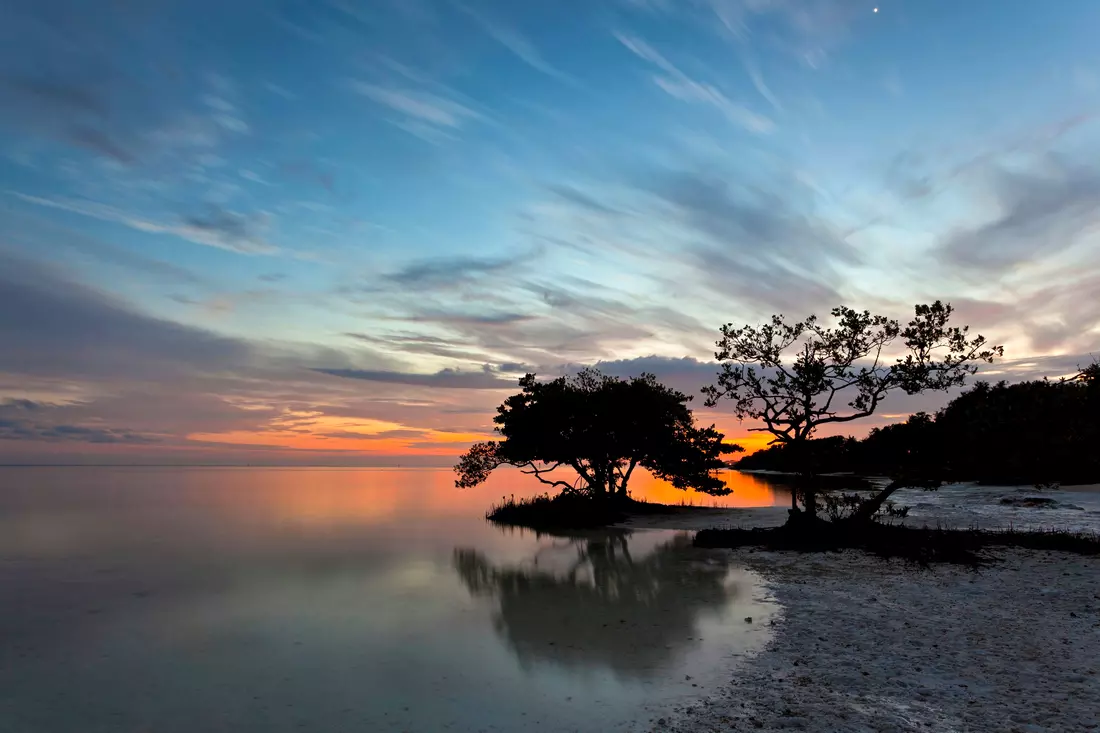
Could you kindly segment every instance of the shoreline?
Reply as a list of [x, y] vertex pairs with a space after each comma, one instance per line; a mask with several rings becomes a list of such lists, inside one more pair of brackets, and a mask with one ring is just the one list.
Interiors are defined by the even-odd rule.
[[[769, 598], [779, 606], [771, 642], [756, 656], [728, 658], [726, 683], [654, 722], [652, 731], [682, 733], [714, 731], [826, 731], [840, 733], [996, 730], [1023, 733], [1100, 730], [1100, 559], [1054, 551], [1000, 548], [989, 553], [996, 561], [978, 571], [948, 564], [921, 570], [900, 560], [885, 560], [859, 550], [813, 553], [743, 548], [719, 551], [763, 577]], [[949, 495], [936, 505], [923, 504], [906, 523], [918, 525], [956, 522], [980, 516], [987, 528], [1016, 524], [1049, 525], [1067, 514], [1046, 509], [1004, 509], [1000, 496], [1027, 493], [1080, 500], [1096, 494], [1096, 485], [1054, 492], [1036, 492], [1030, 487], [958, 487], [968, 498], [983, 492], [1000, 514], [974, 514], [972, 505], [964, 513]], [[745, 508], [686, 507], [670, 513], [632, 516], [618, 528], [696, 530], [714, 527], [769, 527], [785, 522], [787, 507]], [[1091, 504], [1089, 512], [1077, 507], [1070, 515], [1096, 515]]]
[[720, 689], [672, 713], [655, 731], [749, 731], [814, 730], [848, 733], [868, 731], [1043, 731], [1100, 730], [1100, 578], [1096, 559], [1044, 551], [1011, 550], [998, 553], [1003, 562], [978, 572], [949, 565], [926, 571], [852, 551], [819, 555], [735, 550], [732, 556], [764, 577], [770, 593], [781, 607], [775, 635], [765, 651], [748, 659], [731, 658], [731, 680]]
[[689, 506], [678, 507], [670, 506], [668, 512], [631, 513], [625, 521], [610, 526], [615, 529], [665, 529], [697, 531], [703, 529], [733, 527], [760, 527], [779, 526], [787, 520], [787, 507], [762, 507], [740, 508]]
[[[893, 497], [897, 504], [912, 507], [909, 516], [898, 523], [914, 526], [928, 525], [934, 527], [1000, 529], [1011, 527], [1018, 529], [1070, 528], [1075, 531], [1100, 532], [1100, 484], [1086, 484], [1048, 489], [1039, 489], [1026, 485], [1005, 486], [968, 483], [946, 484], [935, 491], [916, 489], [900, 489]], [[713, 528], [764, 528], [782, 525], [787, 519], [788, 506], [777, 506], [745, 508], [665, 505], [665, 511], [630, 513], [627, 520], [612, 526], [621, 529], [674, 529], [695, 531]], [[1009, 498], [1033, 497], [1054, 500], [1050, 508], [1006, 507], [1001, 500]]]

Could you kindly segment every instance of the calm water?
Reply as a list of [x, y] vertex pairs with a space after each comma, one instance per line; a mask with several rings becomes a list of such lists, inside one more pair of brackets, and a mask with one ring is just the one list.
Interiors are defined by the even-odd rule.
[[[728, 678], [733, 658], [766, 644], [766, 621], [773, 610], [752, 573], [690, 547], [687, 535], [660, 531], [536, 538], [532, 533], [499, 531], [481, 518], [488, 502], [517, 488], [508, 476], [477, 492], [458, 492], [448, 471], [304, 469], [0, 468], [0, 729], [7, 733], [330, 731], [633, 730], [677, 701]], [[736, 475], [738, 493], [721, 503], [755, 505], [786, 502], [758, 479]], [[638, 493], [667, 501], [682, 495], [652, 481], [639, 486]]]

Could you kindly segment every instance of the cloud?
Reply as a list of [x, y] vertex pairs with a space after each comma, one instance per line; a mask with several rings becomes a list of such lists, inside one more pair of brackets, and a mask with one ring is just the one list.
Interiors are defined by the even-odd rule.
[[418, 122], [440, 128], [457, 129], [470, 120], [476, 120], [482, 117], [479, 113], [464, 105], [436, 94], [416, 90], [388, 88], [364, 82], [352, 82], [352, 90], [379, 104], [405, 115], [407, 122]]
[[103, 444], [147, 445], [159, 442], [159, 438], [126, 430], [63, 424], [55, 425], [41, 425], [28, 420], [10, 420], [0, 418], [0, 440], [44, 441], [49, 442], [73, 442]]
[[493, 257], [462, 256], [452, 257], [436, 257], [415, 261], [395, 272], [385, 276], [385, 281], [405, 287], [446, 286], [457, 282], [487, 275], [503, 273], [538, 256], [538, 252], [528, 252], [516, 255]]
[[531, 321], [533, 317], [529, 314], [512, 312], [465, 313], [459, 312], [436, 312], [425, 311], [404, 316], [398, 316], [402, 321], [464, 326], [486, 327], [513, 326]]
[[[248, 126], [225, 95], [218, 96], [220, 108], [188, 105], [185, 99], [195, 99], [177, 66], [181, 60], [169, 57], [179, 46], [156, 35], [163, 25], [154, 16], [163, 9], [159, 2], [107, 14], [80, 3], [64, 2], [61, 9], [54, 4], [26, 3], [17, 9], [9, 2], [5, 7], [5, 41], [0, 56], [0, 125], [20, 137], [54, 142], [91, 153], [128, 169], [127, 173], [136, 176], [143, 165], [195, 146], [212, 147], [228, 136], [248, 133]], [[71, 151], [52, 151], [73, 157]], [[218, 86], [212, 76], [207, 86]], [[75, 157], [73, 166], [86, 162]], [[143, 73], [132, 73], [139, 66]]]
[[533, 42], [516, 29], [460, 3], [460, 8], [472, 16], [485, 31], [490, 36], [524, 62], [541, 73], [566, 83], [575, 84], [575, 80], [557, 69], [546, 60]]
[[463, 371], [452, 369], [444, 369], [432, 374], [422, 374], [388, 371], [316, 368], [316, 372], [342, 378], [426, 387], [449, 389], [509, 389], [515, 386], [515, 381], [501, 379], [492, 370], [472, 371]]
[[1076, 244], [1081, 236], [1093, 232], [1100, 221], [1100, 172], [1095, 168], [1067, 164], [1049, 155], [1039, 166], [1024, 171], [995, 168], [990, 177], [989, 186], [997, 202], [998, 214], [992, 219], [976, 227], [955, 232], [943, 243], [944, 252], [951, 262], [970, 268], [998, 272], [1060, 252]]
[[118, 300], [69, 280], [50, 268], [0, 254], [0, 344], [0, 372], [36, 375], [134, 376], [146, 379], [163, 379], [192, 370], [218, 369], [246, 363], [251, 357], [248, 345], [198, 329], [142, 315]]
[[416, 334], [396, 334], [388, 333], [376, 336], [362, 333], [345, 333], [344, 335], [352, 339], [391, 350], [414, 354], [422, 354], [472, 362], [485, 362], [491, 358], [483, 351], [465, 347], [460, 343], [438, 337]]
[[136, 159], [135, 155], [114, 141], [103, 131], [91, 127], [75, 125], [69, 130], [68, 135], [71, 140], [93, 151], [124, 164], [133, 164]]
[[403, 439], [414, 439], [425, 438], [430, 434], [429, 431], [413, 429], [394, 429], [371, 434], [348, 431], [335, 431], [321, 434], [327, 438], [345, 439], [356, 440], [363, 440], [368, 441], [372, 440]]
[[573, 186], [565, 184], [549, 184], [547, 189], [565, 201], [601, 214], [617, 214], [621, 212]]
[[88, 83], [78, 83], [65, 79], [0, 76], [0, 104], [6, 109], [5, 120], [37, 135], [46, 135], [126, 164], [134, 163], [135, 155], [111, 137], [106, 128], [109, 124], [110, 106], [102, 90]]
[[756, 113], [741, 105], [733, 103], [721, 92], [711, 85], [684, 78], [657, 77], [654, 81], [661, 89], [674, 98], [683, 101], [704, 103], [717, 109], [731, 122], [751, 132], [762, 134], [771, 132], [775, 127], [774, 122], [765, 116]]
[[270, 82], [266, 82], [263, 86], [265, 90], [287, 101], [297, 101], [298, 96], [284, 87], [280, 85]]
[[660, 53], [645, 41], [637, 37], [616, 31], [613, 35], [620, 43], [637, 56], [657, 66], [673, 76], [680, 76], [684, 74]]
[[980, 300], [964, 298], [951, 298], [961, 322], [971, 324], [973, 330], [981, 330], [992, 338], [1017, 340], [1019, 346], [1039, 354], [1100, 352], [1100, 276], [1090, 271], [1064, 271], [1040, 283], [1018, 286], [1007, 300]]
[[56, 251], [56, 256], [66, 256], [72, 254], [104, 264], [126, 269], [134, 273], [164, 282], [200, 286], [206, 281], [190, 269], [162, 260], [147, 256], [125, 247], [114, 244], [39, 216], [37, 212], [0, 208], [0, 225], [13, 233], [5, 244], [27, 246], [42, 250]]
[[0, 440], [20, 440], [54, 442], [119, 443], [142, 445], [158, 442], [158, 436], [140, 433], [130, 430], [107, 427], [100, 425], [82, 425], [57, 422], [50, 413], [59, 411], [56, 406], [24, 399], [10, 399], [0, 401]]
[[172, 235], [191, 242], [243, 254], [275, 254], [279, 250], [262, 239], [250, 229], [256, 220], [213, 206], [206, 216], [194, 216], [184, 219], [183, 224], [166, 224], [130, 214], [107, 204], [85, 200], [36, 196], [10, 190], [9, 194], [25, 202], [45, 207], [62, 210], [100, 220], [118, 223], [141, 232]]
[[[130, 304], [78, 283], [58, 268], [0, 254], [0, 400], [10, 399], [1, 414], [8, 444], [18, 438], [40, 442], [127, 443], [158, 442], [158, 451], [194, 449], [190, 433], [258, 431], [288, 410], [317, 410], [326, 414], [338, 408], [358, 417], [373, 416], [390, 408], [372, 408], [374, 391], [361, 382], [354, 388], [308, 368], [318, 362], [335, 368], [402, 369], [406, 364], [367, 349], [355, 349], [354, 361], [344, 352], [320, 346], [233, 338], [140, 313]], [[427, 408], [398, 407], [391, 415], [398, 419]], [[20, 448], [0, 448], [7, 460], [20, 460]], [[156, 454], [173, 461], [170, 454]]]
[[184, 218], [184, 231], [188, 233], [188, 238], [232, 251], [249, 254], [271, 254], [277, 249], [264, 241], [254, 229], [267, 224], [267, 215], [251, 217], [216, 206], [210, 206], [204, 215], [194, 215]]
[[753, 133], [764, 134], [771, 132], [776, 127], [772, 120], [730, 100], [725, 94], [712, 85], [700, 82], [691, 78], [646, 42], [635, 37], [616, 32], [615, 36], [624, 46], [636, 55], [661, 69], [668, 75], [654, 77], [655, 84], [669, 95], [681, 101], [702, 103], [713, 107], [719, 111], [731, 122]]
[[651, 355], [629, 359], [608, 360], [596, 362], [595, 367], [606, 374], [625, 378], [638, 376], [644, 373], [652, 373], [660, 380], [685, 391], [690, 394], [696, 394], [704, 386], [713, 382], [716, 378], [718, 371], [717, 362], [700, 360], [692, 357], [679, 358]]
[[697, 3], [719, 20], [719, 28], [741, 43], [748, 44], [759, 38], [766, 38], [768, 44], [793, 56], [806, 65], [816, 69], [826, 61], [831, 50], [848, 38], [852, 26], [860, 17], [867, 17], [867, 6], [850, 0], [701, 0]]
[[857, 253], [833, 228], [815, 214], [812, 198], [798, 197], [798, 186], [787, 187], [782, 195], [759, 186], [735, 185], [715, 176], [686, 172], [673, 172], [659, 179], [645, 184], [645, 189], [669, 206], [682, 224], [699, 235], [687, 252], [710, 287], [719, 292], [727, 292], [739, 301], [773, 307], [811, 309], [837, 304], [839, 295], [830, 284], [836, 264], [856, 264], [859, 260]]

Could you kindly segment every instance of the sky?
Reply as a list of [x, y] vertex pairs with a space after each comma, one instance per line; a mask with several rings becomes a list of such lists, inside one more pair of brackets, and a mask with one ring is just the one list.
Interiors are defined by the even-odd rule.
[[[550, 378], [590, 364], [624, 377], [646, 371], [689, 393], [714, 380], [714, 343], [721, 323], [756, 323], [776, 312], [798, 318], [843, 304], [906, 320], [916, 302], [951, 301], [960, 321], [1005, 346], [1006, 360], [985, 371], [990, 380], [1063, 375], [1100, 352], [1100, 7], [1094, 0], [879, 0], [234, 0], [0, 0], [0, 463], [271, 463], [353, 465], [447, 465], [473, 441], [491, 437], [493, 411], [526, 371]], [[943, 394], [890, 401], [855, 433], [946, 402]], [[763, 443], [724, 408], [703, 408], [696, 413], [751, 449]]]

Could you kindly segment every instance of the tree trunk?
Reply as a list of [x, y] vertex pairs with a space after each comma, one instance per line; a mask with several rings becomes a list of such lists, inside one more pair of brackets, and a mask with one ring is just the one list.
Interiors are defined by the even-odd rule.
[[851, 517], [850, 521], [854, 523], [869, 522], [894, 492], [905, 485], [905, 483], [895, 480], [877, 494], [863, 503]]
[[812, 521], [817, 518], [816, 493], [816, 488], [808, 459], [805, 439], [797, 438], [788, 445], [790, 445], [789, 449], [792, 453], [793, 463], [796, 473], [795, 485], [796, 489], [796, 495], [801, 495], [806, 518]]
[[624, 499], [628, 496], [627, 489], [628, 483], [633, 471], [637, 464], [636, 460], [631, 459], [626, 471], [621, 477], [619, 488], [619, 496]]
[[594, 464], [591, 468], [592, 476], [592, 480], [590, 483], [590, 490], [595, 499], [602, 500], [608, 497], [609, 490], [613, 491], [612, 477], [607, 474], [605, 468]]
[[817, 518], [816, 493], [816, 487], [812, 486], [813, 477], [807, 477], [805, 480], [805, 487], [803, 491], [803, 500], [808, 519], [813, 520]]

